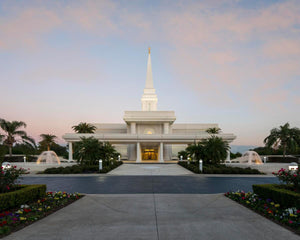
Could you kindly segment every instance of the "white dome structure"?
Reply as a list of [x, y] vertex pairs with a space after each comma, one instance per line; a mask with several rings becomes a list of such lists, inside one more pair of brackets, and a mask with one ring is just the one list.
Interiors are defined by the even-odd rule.
[[246, 151], [243, 155], [243, 156], [235, 159], [233, 160], [240, 163], [255, 164], [263, 164], [263, 163], [260, 157], [257, 152], [253, 151]]

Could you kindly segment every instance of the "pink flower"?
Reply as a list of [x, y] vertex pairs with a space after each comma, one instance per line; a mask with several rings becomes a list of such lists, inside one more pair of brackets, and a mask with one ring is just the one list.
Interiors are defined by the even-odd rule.
[[291, 224], [294, 222], [290, 220], [288, 222]]
[[7, 184], [6, 188], [9, 190], [10, 188]]

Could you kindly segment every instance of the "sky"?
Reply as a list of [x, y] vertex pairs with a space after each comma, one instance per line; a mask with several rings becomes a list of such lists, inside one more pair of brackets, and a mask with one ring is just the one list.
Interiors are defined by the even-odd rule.
[[177, 118], [176, 123], [218, 123], [224, 133], [234, 133], [238, 138], [231, 144], [261, 146], [271, 129], [289, 122], [292, 127], [300, 127], [300, 0], [205, 0], [201, 1], [175, 0], [148, 1], [144, 0], [119, 1], [107, 0], [0, 0], [0, 117], [10, 121], [15, 120], [27, 122], [26, 132], [38, 141], [40, 133], [57, 135], [59, 143], [63, 143], [62, 134], [72, 132], [71, 127], [81, 122], [98, 123], [123, 123], [124, 110], [141, 110], [141, 98], [145, 84], [148, 48], [150, 45], [154, 85], [158, 98], [158, 110], [174, 110]]

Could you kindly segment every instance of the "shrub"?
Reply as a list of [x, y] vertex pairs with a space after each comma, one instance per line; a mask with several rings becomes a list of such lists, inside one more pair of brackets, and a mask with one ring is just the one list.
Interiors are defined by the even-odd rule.
[[20, 189], [13, 191], [5, 193], [1, 193], [0, 196], [0, 211], [1, 211], [12, 208], [19, 207], [23, 204], [31, 202], [35, 200], [44, 196], [45, 196], [46, 192], [46, 185], [22, 185], [21, 184]]
[[[258, 169], [244, 168], [234, 167], [230, 167], [223, 165], [204, 165], [203, 168], [203, 173], [206, 174], [263, 174], [257, 170]], [[199, 169], [199, 164], [196, 162], [191, 162], [188, 164], [187, 162], [179, 161], [178, 164], [182, 166], [195, 173], [201, 173]]]
[[286, 185], [272, 184], [262, 184], [260, 185], [254, 185], [252, 186], [253, 190], [253, 192], [260, 196], [262, 198], [267, 199], [271, 199], [274, 201], [287, 208], [291, 207], [295, 207], [299, 209], [300, 209], [300, 193], [298, 193], [289, 189], [291, 186]]
[[19, 177], [21, 175], [28, 172], [25, 169], [21, 168], [17, 169], [16, 166], [12, 166], [9, 168], [5, 168], [1, 167], [0, 178], [0, 193], [8, 192], [16, 187], [17, 180]]
[[276, 173], [273, 172], [273, 175], [277, 176], [281, 182], [288, 184], [292, 184], [297, 190], [300, 190], [300, 172], [298, 168], [295, 172], [295, 170], [287, 170], [282, 168]]
[[99, 165], [75, 165], [64, 167], [53, 168], [49, 168], [45, 169], [42, 173], [47, 174], [69, 174], [88, 173], [106, 173], [123, 164], [123, 162], [121, 161], [114, 161], [112, 165], [111, 162], [103, 162], [103, 167], [101, 171], [99, 171]]

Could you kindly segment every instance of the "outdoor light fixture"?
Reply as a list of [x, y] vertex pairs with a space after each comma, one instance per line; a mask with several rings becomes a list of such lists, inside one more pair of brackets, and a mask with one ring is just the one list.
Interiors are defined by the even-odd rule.
[[289, 169], [290, 170], [297, 170], [298, 168], [298, 164], [294, 162], [292, 162], [291, 164], [290, 162]]
[[99, 163], [99, 170], [102, 170], [102, 160], [100, 158]]
[[265, 164], [266, 164], [267, 158], [266, 156], [263, 157], [264, 163]]
[[203, 162], [200, 158], [199, 163], [199, 169], [202, 173], [203, 169]]
[[181, 154], [180, 158], [181, 162], [183, 160], [183, 156]]
[[26, 156], [24, 156], [24, 163], [26, 163]]

